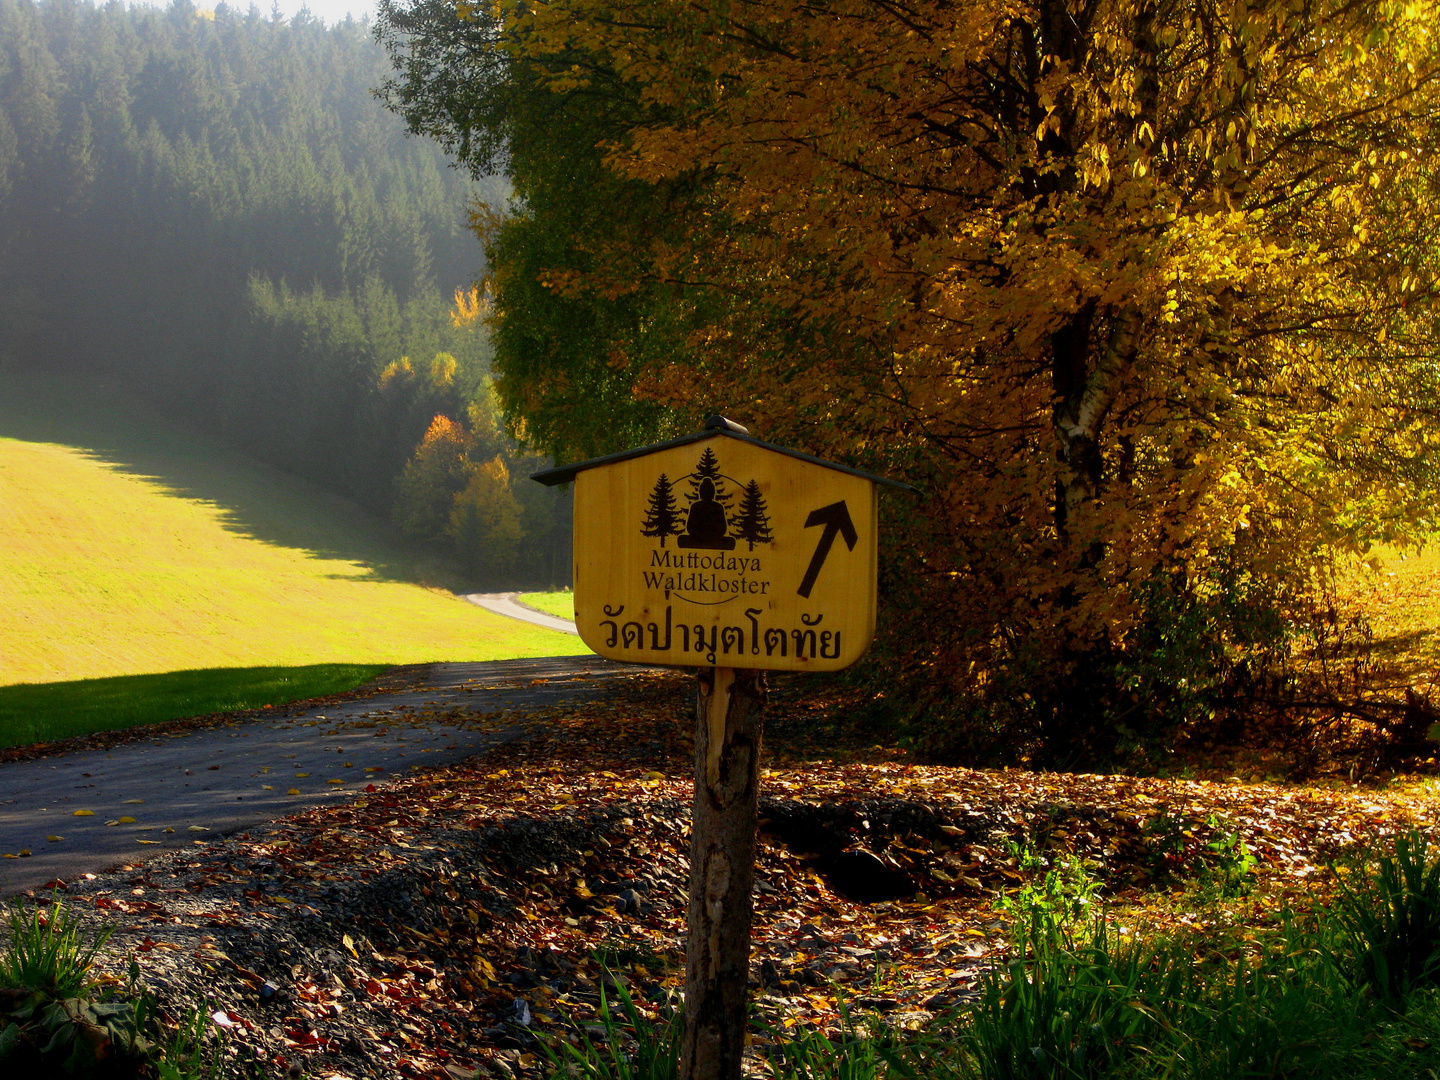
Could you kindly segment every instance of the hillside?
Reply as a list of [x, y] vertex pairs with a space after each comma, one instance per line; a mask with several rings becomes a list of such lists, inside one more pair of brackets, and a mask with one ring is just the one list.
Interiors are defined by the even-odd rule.
[[583, 650], [575, 638], [498, 618], [423, 583], [437, 572], [395, 541], [387, 526], [350, 504], [202, 436], [176, 427], [115, 385], [64, 376], [21, 375], [0, 370], [0, 608], [9, 616], [0, 628], [0, 685], [209, 667], [312, 664], [325, 662], [400, 663], [571, 654]]

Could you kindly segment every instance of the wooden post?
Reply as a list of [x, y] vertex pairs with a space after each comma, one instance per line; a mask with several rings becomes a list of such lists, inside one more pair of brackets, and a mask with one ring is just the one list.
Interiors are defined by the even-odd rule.
[[762, 721], [766, 692], [764, 671], [715, 668], [698, 672], [695, 753], [695, 792], [692, 824], [684, 1030], [679, 1080], [739, 1080], [746, 1033], [752, 898]]

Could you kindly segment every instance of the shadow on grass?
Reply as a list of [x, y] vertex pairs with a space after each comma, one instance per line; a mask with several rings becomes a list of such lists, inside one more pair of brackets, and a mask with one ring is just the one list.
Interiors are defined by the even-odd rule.
[[217, 506], [223, 526], [235, 534], [264, 543], [302, 550], [315, 557], [352, 561], [363, 565], [349, 578], [454, 588], [454, 570], [446, 562], [406, 541], [395, 528], [353, 502], [266, 464], [205, 433], [184, 429], [107, 377], [15, 371], [0, 367], [0, 438], [69, 446], [126, 474], [154, 481], [165, 493]]
[[304, 666], [204, 669], [43, 684], [20, 684], [0, 687], [0, 746], [26, 746], [102, 731], [117, 730], [189, 717], [260, 708], [352, 690], [388, 669], [385, 665], [321, 664]]

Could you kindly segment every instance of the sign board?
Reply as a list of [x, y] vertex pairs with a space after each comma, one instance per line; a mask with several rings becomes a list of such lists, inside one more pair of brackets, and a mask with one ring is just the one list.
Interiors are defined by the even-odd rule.
[[780, 670], [833, 671], [852, 665], [870, 645], [875, 629], [877, 537], [876, 483], [899, 484], [750, 438], [743, 429], [716, 416], [696, 435], [536, 475], [544, 483], [574, 479], [574, 599], [577, 628], [585, 644], [606, 658], [650, 664]]

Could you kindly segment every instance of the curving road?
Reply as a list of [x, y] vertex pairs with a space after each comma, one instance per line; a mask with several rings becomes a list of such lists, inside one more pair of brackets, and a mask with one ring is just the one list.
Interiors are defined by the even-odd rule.
[[498, 593], [479, 593], [462, 595], [464, 599], [492, 613], [524, 621], [553, 630], [578, 635], [575, 623], [540, 611], [518, 602], [519, 593], [514, 592]]
[[[154, 853], [268, 821], [311, 805], [354, 796], [366, 788], [417, 769], [463, 760], [525, 733], [524, 714], [536, 709], [596, 699], [637, 668], [592, 656], [429, 665], [406, 690], [309, 709], [277, 710], [278, 716], [197, 730], [159, 734], [112, 747], [0, 764], [0, 897], [123, 863], [138, 863]], [[463, 598], [490, 612], [576, 635], [575, 624], [522, 605], [512, 593], [470, 594]]]

